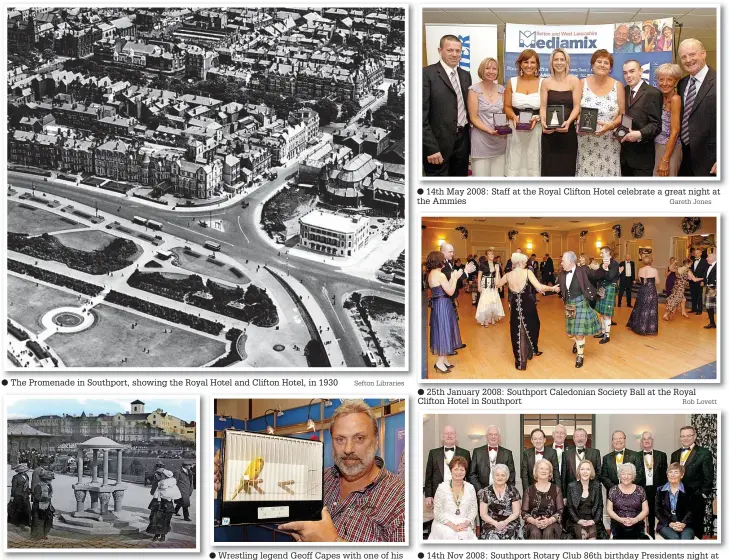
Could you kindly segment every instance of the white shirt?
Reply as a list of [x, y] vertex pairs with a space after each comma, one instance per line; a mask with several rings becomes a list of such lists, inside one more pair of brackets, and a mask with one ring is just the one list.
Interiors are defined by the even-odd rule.
[[[459, 112], [459, 116], [465, 115], [466, 120], [460, 119], [458, 124], [461, 126], [467, 124], [467, 109], [465, 105], [466, 101], [463, 97], [462, 87], [456, 91], [457, 99], [458, 104], [463, 103], [463, 113]], [[458, 67], [449, 67], [441, 58], [440, 62], [442, 66], [446, 72], [450, 82], [452, 79], [451, 77], [454, 72], [455, 74], [456, 81], [459, 85], [461, 84], [459, 76], [457, 70]]]
[[571, 270], [566, 272], [565, 281], [565, 290], [569, 290], [572, 280], [575, 271], [577, 267], [576, 266], [571, 269]]
[[444, 447], [444, 481], [450, 481], [452, 478], [451, 472], [449, 466], [450, 461], [452, 460], [455, 454], [455, 445], [454, 447], [454, 451], [445, 451], [445, 445]]
[[497, 451], [493, 451], [489, 450], [490, 471], [489, 478], [489, 485], [493, 484], [493, 467], [495, 466], [498, 449], [498, 447], [497, 446]]
[[631, 88], [631, 100], [636, 94], [637, 96], [638, 91], [644, 82], [641, 80], [637, 85]]
[[586, 449], [588, 448], [584, 447], [581, 456], [576, 447], [575, 450], [575, 471], [579, 476], [579, 466], [581, 462], [585, 459]]
[[[700, 89], [701, 85], [705, 79], [709, 69], [708, 65], [705, 64], [703, 68], [694, 76], [695, 84], [694, 88], [697, 94]], [[689, 82], [686, 87], [684, 93], [683, 97], [684, 101], [686, 100], [690, 84], [691, 77], [689, 77]]]
[[557, 454], [558, 460], [558, 467], [561, 472], [562, 459], [562, 456], [564, 451], [564, 444], [562, 444], [563, 446], [562, 448], [556, 448], [554, 444], [553, 443], [553, 448], [554, 448]]
[[699, 258], [700, 259], [696, 259], [693, 264], [693, 271], [697, 271], [696, 270], [701, 259]]
[[626, 261], [625, 264], [625, 276], [632, 276], [632, 262]]
[[708, 279], [709, 275], [714, 267], [715, 267], [716, 263], [714, 263], [710, 265], [707, 271], [706, 275], [705, 279], [706, 278], [708, 282]]
[[[654, 486], [653, 479], [654, 463], [651, 463], [651, 468], [648, 468], [646, 461], [646, 457], [647, 456], [643, 455], [645, 475], [646, 475], [646, 486]], [[653, 457], [653, 452], [651, 449], [651, 454]], [[641, 455], [643, 452], [641, 450]]]

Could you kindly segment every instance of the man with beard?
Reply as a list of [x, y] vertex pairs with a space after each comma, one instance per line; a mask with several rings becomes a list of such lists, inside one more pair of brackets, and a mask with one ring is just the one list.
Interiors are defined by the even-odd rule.
[[563, 488], [567, 488], [570, 483], [579, 480], [579, 464], [584, 460], [590, 460], [596, 473], [600, 473], [602, 464], [600, 450], [587, 447], [588, 438], [588, 434], [586, 430], [582, 428], [575, 428], [573, 435], [573, 439], [575, 446], [567, 449], [565, 457], [565, 471], [563, 483]]
[[386, 470], [382, 459], [376, 455], [379, 440], [377, 420], [370, 408], [363, 400], [345, 400], [332, 416], [330, 426], [334, 466], [325, 470], [323, 480], [324, 507], [321, 521], [290, 522], [279, 526], [279, 530], [290, 532], [297, 542], [405, 542], [405, 489], [404, 480]]

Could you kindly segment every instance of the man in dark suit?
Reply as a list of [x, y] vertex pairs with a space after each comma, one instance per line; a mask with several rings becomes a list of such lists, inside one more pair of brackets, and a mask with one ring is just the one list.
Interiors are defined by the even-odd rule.
[[686, 39], [679, 44], [678, 55], [682, 65], [689, 75], [678, 81], [677, 92], [682, 101], [681, 126], [680, 136], [682, 145], [682, 160], [678, 176], [704, 176], [717, 175], [717, 102], [716, 71], [706, 65], [706, 52], [702, 43], [695, 39]]
[[541, 282], [547, 285], [554, 285], [555, 281], [554, 269], [554, 265], [552, 260], [549, 255], [550, 254], [545, 254], [542, 261], [540, 264]]
[[573, 435], [573, 440], [576, 446], [568, 448], [564, 457], [565, 471], [563, 481], [563, 488], [567, 488], [570, 483], [579, 479], [578, 472], [578, 466], [581, 461], [588, 460], [592, 463], [597, 477], [599, 477], [601, 470], [601, 455], [599, 449], [587, 448], [588, 434], [583, 428], [575, 428]]
[[643, 462], [646, 480], [645, 488], [649, 507], [649, 513], [647, 519], [647, 525], [648, 533], [651, 537], [655, 537], [656, 504], [655, 499], [657, 490], [663, 486], [668, 482], [667, 473], [668, 464], [666, 453], [653, 449], [654, 439], [652, 433], [648, 431], [644, 431], [641, 437], [641, 442]]
[[703, 308], [702, 286], [701, 281], [704, 280], [708, 267], [707, 259], [702, 258], [702, 250], [699, 248], [694, 248], [693, 253], [694, 255], [691, 267], [691, 271], [697, 279], [696, 281], [690, 280], [689, 284], [691, 300], [691, 312], [701, 316]]
[[631, 463], [635, 466], [636, 472], [635, 484], [641, 486], [645, 486], [645, 473], [642, 456], [638, 453], [626, 448], [626, 436], [624, 432], [618, 430], [612, 433], [612, 443], [613, 451], [604, 456], [600, 475], [600, 479], [608, 493], [613, 486], [619, 485], [619, 479], [618, 468], [623, 464]]
[[679, 437], [682, 447], [671, 454], [671, 463], [678, 462], [684, 467], [685, 473], [682, 482], [687, 494], [693, 495], [696, 502], [696, 512], [692, 524], [696, 535], [700, 540], [704, 534], [705, 501], [713, 494], [714, 484], [714, 463], [712, 454], [710, 450], [695, 444], [697, 434], [694, 426], [685, 426], [680, 429]]
[[460, 456], [465, 458], [470, 466], [471, 458], [470, 452], [463, 448], [457, 446], [457, 431], [451, 426], [445, 426], [442, 431], [441, 438], [443, 446], [430, 450], [427, 461], [424, 484], [425, 507], [433, 508], [433, 500], [436, 491], [440, 483], [451, 479], [450, 471], [448, 465], [454, 456]]
[[438, 62], [424, 68], [422, 84], [423, 120], [423, 162], [425, 176], [467, 176], [470, 151], [470, 128], [466, 102], [468, 90], [473, 82], [470, 73], [458, 67], [462, 52], [462, 45], [460, 39], [453, 35], [445, 35], [441, 38], [438, 50], [440, 57]]
[[631, 131], [622, 138], [621, 155], [621, 176], [652, 176], [655, 163], [655, 152], [654, 139], [660, 133], [662, 126], [662, 94], [660, 90], [644, 82], [641, 78], [642, 72], [640, 62], [633, 60], [629, 60], [623, 64], [623, 73], [626, 84], [625, 89], [625, 96], [626, 114], [632, 118]]
[[537, 428], [531, 431], [531, 441], [534, 447], [523, 450], [521, 461], [521, 480], [524, 493], [534, 482], [534, 478], [533, 473], [535, 464], [539, 460], [546, 459], [552, 464], [553, 470], [552, 482], [560, 487], [562, 482], [559, 482], [559, 470], [556, 452], [551, 448], [545, 447], [546, 436], [541, 429]]
[[561, 424], [558, 424], [553, 427], [552, 433], [553, 443], [546, 447], [553, 449], [557, 457], [558, 477], [555, 482], [564, 492], [563, 482], [566, 470], [566, 464], [565, 460], [568, 447], [566, 442], [567, 432], [565, 427]]
[[621, 307], [622, 303], [623, 293], [626, 293], [627, 303], [628, 308], [632, 308], [632, 288], [634, 280], [636, 276], [636, 265], [634, 261], [632, 261], [630, 255], [628, 254], [625, 259], [619, 263], [619, 269], [620, 273], [619, 280], [618, 307]]
[[599, 326], [599, 319], [592, 316], [596, 313], [587, 302], [595, 300], [596, 296], [595, 282], [606, 277], [608, 267], [606, 263], [600, 269], [593, 270], [586, 266], [576, 267], [577, 258], [574, 252], [568, 251], [563, 254], [561, 263], [562, 267], [558, 280], [558, 287], [567, 311], [574, 310], [574, 317], [568, 317], [566, 321], [567, 335], [574, 338], [573, 353], [577, 354], [575, 368], [582, 368], [584, 361], [585, 336], [597, 334]]
[[706, 259], [708, 268], [705, 275], [703, 285], [704, 289], [703, 299], [702, 303], [707, 312], [709, 320], [709, 324], [703, 327], [706, 329], [716, 329], [715, 316], [717, 293], [717, 275], [716, 252], [708, 254]]
[[512, 451], [500, 446], [500, 429], [496, 426], [488, 426], [486, 436], [488, 444], [474, 449], [469, 474], [469, 481], [475, 488], [477, 492], [481, 489], [493, 484], [492, 467], [498, 464], [505, 464], [509, 470], [509, 476], [508, 483], [515, 484], [515, 470]]

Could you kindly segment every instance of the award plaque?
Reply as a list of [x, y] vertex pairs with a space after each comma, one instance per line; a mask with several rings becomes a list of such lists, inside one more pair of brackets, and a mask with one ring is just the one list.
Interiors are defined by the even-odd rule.
[[520, 112], [518, 116], [517, 121], [516, 129], [520, 131], [531, 131], [531, 120], [533, 115], [532, 111], [525, 110]]
[[319, 520], [323, 506], [323, 496], [324, 446], [322, 442], [289, 437], [248, 432], [225, 430], [222, 449], [223, 470], [221, 516], [223, 525], [229, 525]]
[[499, 135], [505, 135], [512, 134], [512, 130], [508, 122], [507, 117], [505, 113], [496, 113], [493, 115], [494, 127], [496, 131]]
[[547, 105], [546, 114], [546, 121], [544, 124], [545, 128], [551, 129], [558, 128], [562, 127], [564, 123], [565, 119], [565, 109], [564, 105]]
[[597, 121], [598, 117], [598, 108], [589, 108], [583, 107], [580, 112], [579, 131], [582, 133], [593, 133], [597, 131], [598, 123]]
[[632, 128], [632, 117], [624, 114], [621, 119], [621, 123], [619, 127], [614, 131], [614, 137], [620, 140], [626, 136], [630, 132]]

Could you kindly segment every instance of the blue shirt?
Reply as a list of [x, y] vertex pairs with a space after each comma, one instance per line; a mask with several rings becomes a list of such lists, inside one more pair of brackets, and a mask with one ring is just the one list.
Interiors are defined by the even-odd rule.
[[674, 513], [677, 509], [677, 504], [679, 492], [685, 492], [683, 482], [679, 483], [678, 490], [675, 494], [671, 492], [671, 486], [669, 481], [660, 489], [663, 491], [668, 491], [669, 495], [671, 510]]

